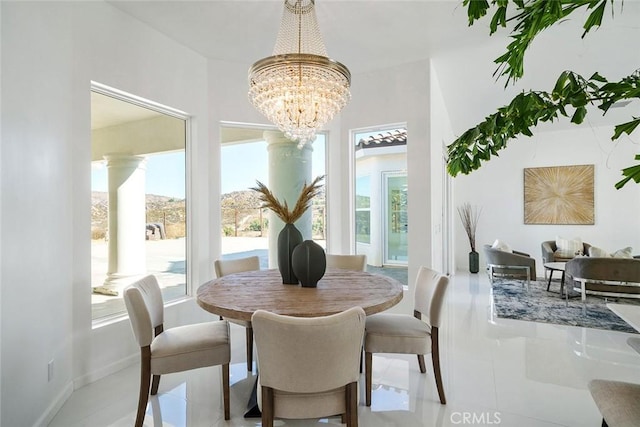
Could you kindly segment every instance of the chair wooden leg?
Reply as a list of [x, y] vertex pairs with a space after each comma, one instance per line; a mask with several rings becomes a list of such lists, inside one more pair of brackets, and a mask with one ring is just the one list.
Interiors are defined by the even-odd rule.
[[141, 366], [140, 385], [138, 406], [135, 424], [135, 427], [142, 427], [143, 425], [149, 393], [151, 378], [151, 374], [150, 370], [151, 364], [150, 362], [151, 358], [151, 353], [150, 346], [141, 347]]
[[372, 353], [369, 352], [365, 352], [365, 402], [366, 406], [371, 406], [372, 381]]
[[441, 374], [439, 354], [439, 348], [438, 327], [432, 327], [431, 335], [432, 345], [432, 361], [435, 379], [439, 397], [441, 404], [446, 404], [446, 400]]
[[417, 357], [419, 365], [420, 372], [422, 373], [426, 373], [426, 367], [424, 357], [424, 355], [418, 354]]
[[223, 396], [224, 419], [229, 421], [230, 417], [230, 384], [229, 377], [229, 364], [222, 364], [222, 374]]
[[162, 376], [158, 375], [153, 375], [150, 394], [152, 395], [156, 395], [159, 387], [160, 377]]
[[253, 332], [252, 327], [248, 326], [250, 327], [246, 327], [246, 351], [247, 369], [248, 371], [252, 371], [253, 353]]
[[273, 389], [268, 387], [262, 386], [262, 427], [273, 427], [274, 415], [273, 411], [274, 409], [273, 393]]
[[357, 385], [356, 381], [346, 385], [346, 423], [347, 427], [358, 427], [358, 412], [357, 389]]

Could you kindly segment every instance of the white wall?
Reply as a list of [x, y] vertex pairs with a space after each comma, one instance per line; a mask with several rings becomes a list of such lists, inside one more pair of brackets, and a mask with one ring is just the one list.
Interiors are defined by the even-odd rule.
[[449, 116], [444, 100], [437, 71], [432, 60], [430, 71], [430, 94], [431, 112], [430, 116], [431, 128], [431, 168], [432, 174], [435, 178], [431, 190], [432, 233], [434, 244], [434, 250], [432, 254], [432, 267], [446, 274], [453, 273], [453, 266], [451, 266], [452, 251], [449, 245], [452, 234], [448, 232], [452, 217], [451, 207], [448, 202], [449, 198], [450, 177], [446, 172], [446, 146], [454, 139]]
[[[3, 280], [2, 269], [3, 260], [2, 253], [2, 244], [0, 243], [0, 338], [2, 336], [2, 289], [2, 278]], [[2, 114], [2, 102], [0, 102], [0, 165], [2, 165], [2, 141], [4, 141], [4, 135], [2, 132], [2, 122], [4, 121], [4, 117]], [[2, 220], [3, 214], [2, 216], [3, 197], [0, 195], [0, 242], [3, 241], [2, 228], [3, 221]], [[2, 69], [3, 55], [0, 53], [0, 100], [2, 99]], [[2, 339], [0, 339], [0, 378], [4, 378], [2, 374]], [[0, 423], [2, 423], [2, 388], [0, 385]], [[0, 5], [0, 36], [2, 33], [3, 28], [2, 21], [2, 8]], [[4, 190], [3, 183], [3, 176], [0, 171], [0, 189]], [[0, 191], [1, 195], [5, 191]], [[2, 52], [1, 45], [0, 47], [0, 52]]]
[[[0, 168], [2, 179], [2, 279], [2, 385], [2, 425], [32, 425], [54, 398], [65, 390], [71, 378], [72, 330], [72, 208], [72, 111], [70, 99], [73, 76], [71, 68], [70, 15], [68, 8], [43, 5], [37, 8], [2, 2], [2, 52], [3, 60], [2, 89], [2, 164]], [[47, 361], [56, 359], [55, 376], [52, 382], [47, 382]]]
[[[611, 143], [612, 127], [591, 128], [586, 124], [571, 130], [537, 133], [532, 137], [511, 141], [506, 149], [500, 152], [500, 156], [485, 162], [481, 168], [467, 176], [459, 176], [454, 179], [456, 206], [468, 202], [482, 208], [478, 229], [476, 246], [480, 249], [480, 266], [486, 265], [481, 245], [493, 243], [499, 237], [515, 249], [529, 253], [536, 258], [537, 276], [543, 276], [540, 243], [546, 240], [554, 240], [556, 236], [579, 237], [591, 244], [611, 251], [632, 245], [635, 254], [640, 254], [640, 184], [629, 183], [621, 190], [614, 189], [614, 184], [621, 179], [621, 169], [632, 164], [634, 155], [638, 152], [638, 144], [623, 136], [619, 143]], [[523, 169], [533, 167], [595, 164], [595, 225], [524, 225]], [[455, 231], [456, 263], [460, 269], [467, 269], [469, 245], [460, 221], [456, 218]]]
[[[74, 388], [111, 372], [138, 358], [128, 320], [96, 329], [91, 329], [90, 296], [90, 80], [96, 81], [186, 112], [193, 116], [191, 166], [197, 179], [192, 181], [189, 196], [193, 215], [190, 228], [204, 231], [193, 249], [192, 286], [212, 277], [209, 237], [209, 148], [207, 107], [207, 63], [205, 59], [102, 2], [2, 2], [2, 155], [0, 173], [3, 234], [0, 249], [2, 253], [2, 366], [2, 425], [44, 425]], [[170, 326], [209, 317], [191, 301], [168, 308], [166, 322]], [[47, 361], [55, 360], [53, 381], [47, 382]], [[127, 401], [137, 396], [122, 396]]]
[[[2, 374], [2, 324], [3, 326], [2, 317], [2, 278], [3, 278], [2, 271], [3, 260], [2, 253], [2, 244], [0, 243], [0, 379]], [[0, 165], [2, 165], [2, 156], [3, 146], [2, 141], [4, 141], [2, 130], [2, 124], [5, 118], [1, 115], [2, 111], [2, 103], [0, 102]], [[0, 195], [0, 242], [3, 241], [3, 235], [2, 231], [3, 227], [3, 199]], [[2, 99], [2, 71], [3, 55], [0, 54], [0, 100]], [[0, 386], [0, 425], [2, 418], [2, 390]], [[2, 19], [2, 8], [0, 5], [0, 36], [2, 33], [3, 28]], [[3, 175], [0, 171], [0, 189], [3, 189]], [[0, 52], [2, 52], [1, 45], [0, 46]]]

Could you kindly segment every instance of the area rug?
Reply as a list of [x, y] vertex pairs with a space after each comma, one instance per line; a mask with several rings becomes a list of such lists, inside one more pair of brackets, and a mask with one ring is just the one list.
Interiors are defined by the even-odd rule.
[[[587, 303], [583, 304], [579, 295], [569, 299], [568, 307], [558, 293], [559, 283], [552, 283], [552, 290], [557, 292], [547, 292], [547, 282], [537, 281], [531, 282], [529, 290], [519, 281], [497, 280], [493, 284], [494, 311], [498, 318], [504, 318], [592, 328], [634, 333], [638, 333], [635, 329], [606, 307], [607, 302], [615, 302], [611, 298], [607, 301], [602, 297], [587, 296]], [[618, 299], [617, 302], [639, 305], [640, 301], [633, 299]]]

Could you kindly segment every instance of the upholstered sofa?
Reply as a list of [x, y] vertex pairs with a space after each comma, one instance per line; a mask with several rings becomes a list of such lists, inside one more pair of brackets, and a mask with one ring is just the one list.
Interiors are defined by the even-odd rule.
[[[567, 262], [574, 257], [564, 257], [557, 253], [557, 248], [556, 241], [552, 240], [542, 242], [541, 246], [543, 263], [560, 262]], [[591, 245], [588, 243], [582, 242], [582, 254], [589, 254], [589, 249]]]
[[567, 284], [571, 285], [570, 279], [578, 283], [573, 283], [574, 287], [579, 287], [589, 293], [617, 297], [629, 297], [640, 298], [640, 259], [634, 258], [596, 257], [581, 256], [568, 261], [565, 267], [565, 275]]

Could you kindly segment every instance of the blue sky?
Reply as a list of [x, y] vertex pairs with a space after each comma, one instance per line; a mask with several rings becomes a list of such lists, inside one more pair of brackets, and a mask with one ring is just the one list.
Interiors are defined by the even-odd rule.
[[[166, 196], [181, 199], [185, 198], [185, 157], [184, 152], [176, 152], [174, 153], [158, 154], [147, 157], [146, 170], [146, 193], [150, 194]], [[106, 162], [94, 162], [92, 165], [92, 191], [99, 191], [106, 192], [108, 187]]]
[[[222, 148], [221, 185], [221, 190], [222, 194], [228, 193], [234, 191], [245, 190], [256, 185], [256, 179], [268, 185], [268, 160], [267, 143], [263, 141], [259, 142], [226, 146]], [[325, 174], [325, 139], [324, 135], [319, 135], [313, 144], [312, 165], [312, 178]]]
[[[257, 179], [266, 184], [268, 184], [268, 155], [265, 141], [253, 143], [223, 146], [221, 174], [222, 180], [221, 188], [222, 194], [234, 191], [244, 190], [254, 186]], [[159, 154], [147, 157], [146, 170], [146, 193], [183, 199], [185, 195], [185, 160], [184, 151], [175, 153]], [[325, 135], [319, 135], [313, 145], [312, 168], [312, 177], [325, 174]], [[107, 192], [107, 170], [105, 162], [94, 162], [92, 166], [92, 191]]]

